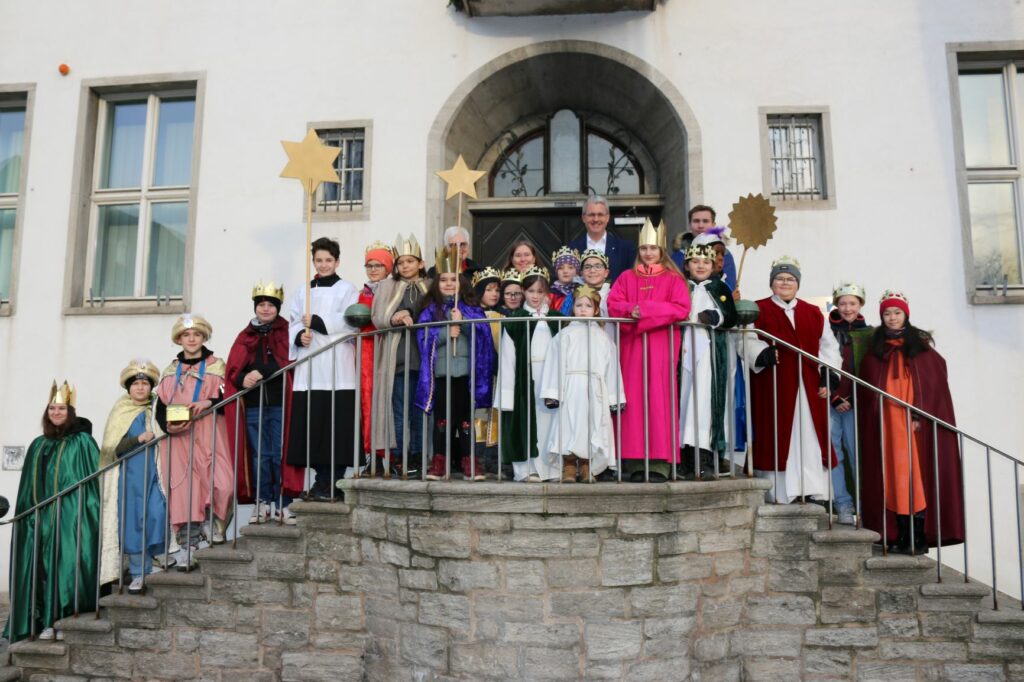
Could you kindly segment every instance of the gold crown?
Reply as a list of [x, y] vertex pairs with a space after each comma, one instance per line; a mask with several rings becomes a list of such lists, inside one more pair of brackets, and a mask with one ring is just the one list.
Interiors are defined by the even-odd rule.
[[403, 239], [400, 232], [396, 238], [396, 243], [393, 250], [396, 260], [404, 256], [412, 256], [422, 261], [422, 250], [414, 234], [410, 233], [407, 239]]
[[909, 300], [901, 291], [887, 289], [883, 293], [879, 301], [881, 303], [885, 302], [885, 301], [894, 299], [902, 301], [909, 306]]
[[862, 305], [866, 300], [866, 292], [864, 287], [858, 283], [850, 282], [843, 282], [836, 286], [833, 291], [833, 302], [837, 302], [840, 297], [847, 295], [851, 295], [856, 297], [860, 300]]
[[460, 265], [459, 251], [458, 247], [445, 247], [435, 251], [435, 266], [437, 274], [448, 273], [460, 274], [461, 270]]
[[594, 301], [596, 308], [599, 308], [601, 299], [602, 298], [600, 292], [596, 289], [584, 284], [576, 289], [576, 291], [574, 295], [577, 300], [583, 297], [589, 298]]
[[535, 276], [543, 278], [546, 282], [550, 282], [550, 275], [548, 269], [542, 266], [533, 265], [522, 273], [522, 280]]
[[716, 259], [716, 254], [715, 250], [711, 244], [693, 244], [686, 250], [685, 259], [688, 260], [699, 258], [705, 259], [713, 261]]
[[523, 278], [521, 273], [516, 268], [511, 268], [501, 273], [501, 283], [510, 282], [521, 284]]
[[279, 302], [283, 302], [284, 294], [283, 285], [278, 285], [271, 279], [265, 286], [261, 280], [253, 286], [251, 298], [263, 297], [274, 298]]
[[661, 220], [660, 227], [656, 229], [648, 216], [639, 234], [638, 246], [648, 245], [657, 246], [667, 252], [667, 229]]
[[556, 264], [559, 258], [571, 257], [578, 262], [580, 261], [580, 255], [578, 251], [567, 246], [562, 246], [552, 254], [552, 263]]
[[155, 386], [158, 382], [160, 377], [160, 371], [149, 359], [138, 358], [133, 360], [120, 372], [120, 383], [123, 388], [125, 384], [130, 378], [133, 381], [141, 376], [149, 380], [151, 386]]
[[375, 240], [366, 247], [364, 251], [364, 255], [369, 253], [374, 250], [384, 250], [390, 253], [394, 254], [393, 248], [391, 245], [379, 240]]
[[580, 256], [580, 260], [581, 264], [591, 258], [599, 258], [606, 268], [609, 266], [609, 259], [605, 253], [596, 249], [586, 249]]
[[50, 392], [48, 404], [61, 405], [66, 405], [70, 407], [74, 407], [77, 399], [77, 394], [73, 386], [69, 386], [66, 380], [59, 388], [54, 379]]
[[500, 281], [502, 278], [502, 273], [498, 270], [492, 267], [486, 267], [475, 271], [472, 277], [472, 286], [476, 287], [481, 281], [490, 280]]
[[801, 270], [800, 262], [794, 257], [787, 255], [782, 255], [771, 263], [771, 270], [781, 265], [787, 265], [795, 267], [797, 270]]

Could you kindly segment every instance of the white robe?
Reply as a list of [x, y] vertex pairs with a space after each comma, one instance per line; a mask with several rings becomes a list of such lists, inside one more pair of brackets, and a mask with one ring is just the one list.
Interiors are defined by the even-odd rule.
[[[299, 361], [333, 342], [345, 334], [351, 334], [359, 331], [344, 322], [344, 312], [348, 307], [358, 302], [358, 294], [354, 286], [344, 280], [340, 280], [330, 287], [315, 287], [311, 289], [310, 313], [319, 316], [323, 321], [328, 334], [312, 332], [312, 342], [308, 348], [295, 345], [295, 337], [304, 330], [302, 318], [305, 312], [305, 284], [296, 287], [289, 301], [286, 314], [289, 321], [289, 360]], [[312, 384], [310, 385], [310, 362], [294, 370], [293, 391], [316, 390], [354, 390], [358, 384], [355, 366], [355, 339], [336, 345], [333, 352], [324, 352], [312, 360]], [[332, 354], [334, 358], [334, 375], [332, 379]]]
[[[533, 474], [543, 480], [550, 480], [561, 477], [560, 458], [544, 451], [544, 445], [547, 441], [556, 410], [547, 408], [540, 397], [541, 382], [544, 363], [552, 338], [549, 325], [543, 322], [536, 324], [530, 341], [530, 364], [534, 387], [535, 409], [531, 417], [535, 425], [539, 456], [529, 458], [525, 461], [512, 463], [516, 480], [525, 480]], [[516, 348], [508, 334], [503, 332], [500, 354], [500, 364], [498, 378], [500, 410], [511, 411], [514, 407]], [[534, 317], [548, 316], [549, 307], [546, 301], [538, 311], [524, 303], [523, 308]], [[530, 324], [524, 322], [510, 324]]]
[[542, 451], [558, 456], [572, 454], [591, 461], [591, 473], [596, 476], [616, 463], [611, 406], [625, 404], [625, 393], [616, 350], [598, 324], [575, 321], [560, 331], [549, 348], [542, 375], [540, 399], [554, 399], [561, 403]]
[[[698, 448], [711, 450], [712, 406], [712, 356], [710, 335], [706, 328], [685, 325], [682, 350], [683, 356], [679, 404], [679, 412], [681, 443], [685, 446], [693, 446], [699, 441]], [[718, 328], [722, 321], [721, 313], [706, 285], [709, 280], [695, 283], [691, 296], [691, 309], [687, 321], [698, 322], [699, 313], [708, 310], [718, 313], [719, 321], [713, 327]], [[716, 358], [720, 361], [730, 362], [728, 358]]]
[[[798, 386], [797, 405], [794, 414], [793, 432], [791, 436], [786, 470], [777, 472], [773, 471], [755, 470], [755, 475], [773, 481], [773, 486], [767, 495], [768, 502], [788, 503], [801, 495], [824, 500], [829, 499], [830, 487], [830, 472], [822, 463], [822, 455], [808, 400], [808, 390], [816, 392], [818, 386]], [[842, 360], [839, 345], [829, 325], [828, 318], [824, 317], [819, 342], [818, 360], [840, 369]], [[783, 309], [790, 324], [795, 326], [794, 317], [795, 299], [787, 303], [773, 295], [772, 301]]]

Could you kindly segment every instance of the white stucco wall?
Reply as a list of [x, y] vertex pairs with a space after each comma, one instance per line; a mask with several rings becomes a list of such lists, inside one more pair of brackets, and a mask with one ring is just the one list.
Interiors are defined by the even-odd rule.
[[[825, 296], [839, 278], [865, 281], [872, 302], [885, 287], [903, 288], [910, 298], [915, 322], [936, 332], [938, 347], [947, 360], [960, 425], [1006, 450], [1024, 442], [1024, 366], [1018, 346], [1024, 333], [1024, 307], [970, 305], [966, 302], [946, 51], [947, 42], [1024, 40], [1024, 6], [995, 0], [923, 0], [828, 3], [800, 0], [769, 3], [666, 0], [654, 13], [526, 19], [468, 19], [435, 0], [269, 2], [67, 3], [1, 1], [0, 83], [36, 83], [15, 315], [0, 320], [0, 444], [25, 446], [35, 437], [50, 381], [66, 377], [80, 388], [79, 413], [94, 420], [98, 437], [110, 405], [118, 395], [117, 372], [129, 358], [145, 354], [163, 367], [177, 349], [168, 339], [173, 316], [63, 316], [61, 307], [78, 111], [82, 79], [197, 71], [206, 72], [192, 306], [215, 325], [212, 348], [223, 356], [250, 315], [249, 290], [257, 278], [282, 278], [293, 288], [302, 282], [305, 253], [300, 190], [294, 181], [277, 178], [286, 160], [277, 141], [302, 138], [306, 121], [372, 119], [373, 129], [371, 220], [317, 224], [314, 233], [343, 239], [342, 275], [360, 282], [362, 247], [374, 238], [392, 239], [398, 230], [422, 233], [428, 175], [425, 163], [428, 131], [451, 92], [478, 68], [512, 49], [547, 40], [570, 39], [602, 42], [646, 60], [683, 94], [702, 128], [704, 197], [724, 215], [737, 195], [762, 191], [758, 106], [825, 105], [831, 112], [836, 210], [780, 212], [776, 240], [748, 257], [742, 286], [747, 299], [764, 296], [770, 259], [785, 252], [802, 259], [804, 296]], [[971, 504], [985, 505], [983, 467], [970, 452], [965, 463]], [[0, 471], [0, 492], [13, 500], [19, 474]], [[971, 526], [980, 543], [988, 540], [983, 526]], [[72, 67], [66, 78], [56, 72], [63, 61]], [[878, 320], [874, 304], [867, 305], [868, 319]]]

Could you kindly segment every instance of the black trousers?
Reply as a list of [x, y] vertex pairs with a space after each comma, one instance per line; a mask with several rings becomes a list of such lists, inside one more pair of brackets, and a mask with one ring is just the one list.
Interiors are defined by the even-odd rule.
[[433, 426], [433, 440], [434, 454], [441, 455], [446, 454], [446, 438], [451, 442], [452, 470], [461, 468], [461, 458], [470, 456], [471, 442], [474, 437], [471, 410], [470, 387], [468, 377], [451, 377], [450, 413], [446, 413], [448, 389], [445, 377], [436, 377], [435, 382], [435, 401], [431, 419]]
[[[293, 393], [288, 442], [287, 461], [290, 465], [304, 467], [308, 466], [317, 472], [317, 483], [323, 486], [331, 486], [343, 477], [346, 466], [358, 465], [358, 460], [354, 459], [359, 428], [355, 418], [355, 390], [323, 391], [308, 391], [297, 391]], [[331, 448], [332, 423], [334, 444], [333, 453]], [[331, 408], [332, 392], [334, 400], [333, 414]], [[330, 481], [333, 463], [334, 481]]]

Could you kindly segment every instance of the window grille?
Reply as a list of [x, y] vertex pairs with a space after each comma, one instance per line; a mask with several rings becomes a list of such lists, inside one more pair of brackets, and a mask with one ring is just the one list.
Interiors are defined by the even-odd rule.
[[821, 117], [817, 115], [791, 115], [769, 114], [767, 119], [768, 127], [769, 157], [772, 197], [781, 200], [819, 200], [827, 198], [823, 168], [823, 150], [821, 142]]
[[334, 164], [339, 177], [340, 183], [322, 183], [318, 189], [315, 204], [315, 211], [323, 213], [331, 212], [354, 211], [362, 209], [365, 165], [365, 128], [353, 129], [319, 130], [318, 135], [324, 145], [342, 148]]

